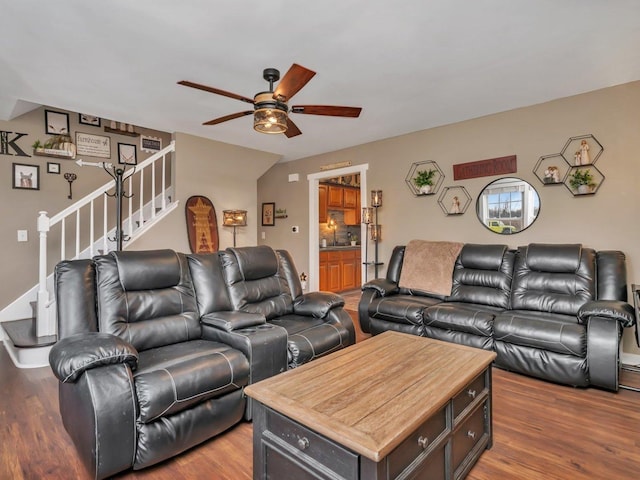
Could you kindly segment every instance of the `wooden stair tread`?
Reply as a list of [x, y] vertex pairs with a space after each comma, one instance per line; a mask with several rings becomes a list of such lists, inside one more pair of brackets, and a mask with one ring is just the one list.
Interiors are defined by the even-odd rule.
[[15, 347], [22, 348], [37, 348], [55, 344], [57, 340], [57, 336], [55, 335], [44, 336], [40, 337], [36, 336], [36, 323], [34, 318], [28, 318], [7, 322], [3, 322], [2, 326], [7, 335]]

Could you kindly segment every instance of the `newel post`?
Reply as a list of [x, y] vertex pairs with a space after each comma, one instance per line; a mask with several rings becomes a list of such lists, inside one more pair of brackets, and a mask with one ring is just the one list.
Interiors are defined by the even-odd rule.
[[46, 284], [47, 278], [47, 234], [50, 228], [50, 219], [45, 211], [40, 211], [37, 221], [37, 229], [39, 233], [39, 275], [38, 280], [39, 286], [37, 296], [37, 307], [36, 336], [40, 337], [56, 334], [56, 328], [52, 321], [48, 313], [48, 308], [50, 297]]

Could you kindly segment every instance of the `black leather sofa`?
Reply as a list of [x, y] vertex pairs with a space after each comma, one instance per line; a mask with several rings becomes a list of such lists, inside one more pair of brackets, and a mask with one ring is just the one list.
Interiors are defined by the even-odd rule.
[[63, 261], [55, 267], [55, 278], [59, 341], [51, 348], [50, 365], [59, 381], [60, 411], [63, 423], [89, 473], [95, 478], [105, 478], [129, 468], [141, 469], [162, 461], [219, 434], [243, 419], [251, 419], [251, 410], [243, 393], [243, 387], [354, 343], [356, 334], [341, 297], [330, 293], [303, 294], [296, 269], [288, 253], [264, 246], [239, 248], [206, 255], [186, 255], [169, 250], [114, 252], [88, 260]]
[[505, 245], [466, 244], [462, 248], [453, 267], [451, 295], [439, 295], [403, 288], [399, 284], [406, 246], [398, 246], [393, 251], [385, 278], [365, 283], [359, 307], [359, 319], [362, 330], [375, 335], [388, 329], [496, 351], [495, 366], [554, 382], [582, 387], [591, 386], [617, 391], [618, 387], [620, 339], [624, 328], [633, 326], [636, 320], [633, 308], [627, 302], [625, 255], [619, 251], [596, 251], [578, 244], [532, 244], [512, 250]]

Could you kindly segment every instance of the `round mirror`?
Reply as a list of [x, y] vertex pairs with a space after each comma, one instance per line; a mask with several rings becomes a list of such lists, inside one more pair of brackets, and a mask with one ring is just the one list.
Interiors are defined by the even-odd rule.
[[482, 191], [478, 197], [476, 204], [477, 217], [484, 227], [498, 234], [512, 234], [520, 232], [529, 227], [537, 218], [540, 208], [540, 198], [534, 187], [527, 182], [515, 177], [505, 177], [489, 183]]

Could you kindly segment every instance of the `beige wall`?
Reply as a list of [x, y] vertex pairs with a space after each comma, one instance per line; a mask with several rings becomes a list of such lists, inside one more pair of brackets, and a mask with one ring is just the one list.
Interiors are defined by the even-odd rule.
[[184, 252], [190, 252], [187, 233], [184, 206], [188, 198], [193, 195], [203, 195], [211, 200], [216, 211], [221, 250], [233, 245], [233, 232], [231, 228], [221, 226], [222, 211], [228, 209], [238, 209], [247, 210], [247, 227], [237, 227], [237, 246], [255, 245], [257, 241], [257, 230], [260, 220], [257, 205], [257, 179], [279, 159], [278, 155], [263, 152], [214, 141], [178, 132], [175, 136], [176, 146], [175, 160], [176, 180], [176, 198], [180, 203], [180, 207], [173, 211], [166, 220], [153, 227], [148, 234], [142, 237], [132, 245], [130, 249], [139, 250], [161, 248], [170, 248]]
[[[276, 220], [276, 227], [261, 227], [266, 233], [267, 239], [259, 242], [290, 250], [300, 271], [308, 271], [308, 174], [319, 172], [321, 165], [349, 161], [354, 165], [368, 163], [368, 188], [383, 189], [385, 203], [379, 212], [383, 240], [380, 244], [380, 259], [387, 262], [393, 247], [415, 238], [485, 243], [506, 243], [513, 247], [531, 242], [578, 242], [597, 249], [618, 249], [626, 252], [629, 284], [640, 281], [640, 252], [637, 247], [640, 229], [638, 225], [640, 197], [638, 171], [638, 134], [640, 127], [640, 81], [459, 123], [422, 131], [272, 167], [258, 182], [258, 202], [275, 201], [277, 208], [287, 208], [288, 219]], [[537, 188], [541, 199], [541, 212], [537, 221], [527, 230], [512, 237], [497, 236], [481, 226], [475, 214], [475, 200], [484, 186], [497, 176], [453, 182], [453, 164], [517, 154], [518, 170], [516, 176], [528, 181]], [[532, 171], [540, 156], [560, 152], [568, 137], [592, 133], [605, 148], [596, 165], [606, 178], [595, 196], [573, 197], [564, 186], [543, 186]], [[414, 197], [404, 181], [412, 162], [435, 160], [446, 175], [443, 186], [464, 185], [474, 202], [463, 216], [445, 216], [437, 203], [437, 196]], [[625, 336], [624, 351], [639, 354], [629, 330]], [[299, 173], [300, 182], [288, 183], [288, 173]], [[301, 226], [300, 234], [290, 233], [292, 224]]]
[[[8, 148], [7, 154], [0, 154], [1, 181], [0, 186], [0, 217], [2, 227], [0, 231], [0, 272], [4, 281], [0, 293], [0, 310], [31, 288], [37, 283], [39, 242], [36, 222], [38, 211], [47, 211], [50, 216], [63, 210], [92, 191], [110, 181], [110, 177], [101, 169], [93, 167], [79, 167], [74, 160], [37, 156], [32, 156], [32, 145], [37, 139], [43, 143], [50, 138], [45, 129], [45, 109], [69, 114], [70, 131], [74, 140], [76, 131], [111, 137], [111, 159], [81, 157], [85, 160], [96, 162], [104, 160], [117, 163], [118, 143], [139, 144], [140, 138], [104, 132], [103, 126], [109, 126], [108, 120], [102, 119], [101, 127], [78, 124], [78, 113], [50, 107], [39, 107], [10, 121], [0, 121], [0, 130], [27, 134], [15, 143], [30, 157], [16, 156], [14, 149]], [[40, 170], [40, 190], [12, 189], [12, 163], [38, 165]], [[172, 138], [169, 133], [136, 127], [136, 132], [162, 138], [164, 148]], [[73, 183], [73, 199], [68, 199], [69, 185], [63, 175], [68, 172], [76, 173], [78, 177]], [[60, 174], [47, 174], [47, 162], [60, 163]], [[28, 231], [28, 243], [17, 243], [17, 229]], [[137, 148], [137, 159], [140, 163], [151, 155]], [[16, 135], [12, 133], [7, 136], [11, 141]]]

